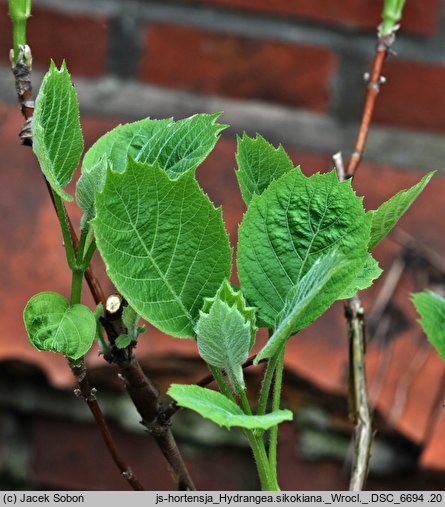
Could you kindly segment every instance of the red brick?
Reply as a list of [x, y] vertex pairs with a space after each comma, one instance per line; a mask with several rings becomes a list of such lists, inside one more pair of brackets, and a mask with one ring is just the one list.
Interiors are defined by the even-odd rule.
[[[45, 8], [37, 7], [32, 10], [33, 14], [28, 23], [28, 43], [32, 49], [34, 64], [39, 67], [46, 69], [49, 65], [51, 57], [58, 65], [65, 59], [70, 72], [79, 76], [96, 77], [103, 75], [106, 71], [108, 40], [108, 31], [106, 18], [64, 13]], [[7, 62], [9, 48], [12, 44], [11, 24], [7, 14], [7, 8], [3, 3], [0, 7], [0, 32], [2, 36], [2, 48], [8, 48], [0, 52], [0, 62]]]
[[[232, 7], [261, 13], [282, 15], [323, 22], [328, 24], [341, 25], [370, 29], [375, 29], [381, 21], [382, 0], [344, 0], [337, 2], [330, 0], [301, 0], [292, 2], [288, 0], [276, 0], [272, 2], [268, 0], [181, 0], [190, 3], [204, 3], [210, 5]], [[437, 31], [439, 16], [439, 0], [412, 0], [406, 4], [403, 20], [403, 30], [417, 34], [430, 35]]]
[[445, 78], [445, 65], [431, 65], [423, 63], [410, 61], [390, 62], [383, 72], [389, 83], [383, 87], [376, 106], [375, 118], [377, 122], [428, 130], [445, 130], [445, 101], [443, 93]]
[[278, 102], [319, 111], [326, 110], [329, 104], [329, 84], [336, 67], [336, 56], [329, 50], [324, 48], [257, 40], [231, 35], [211, 33], [192, 28], [164, 24], [150, 26], [145, 37], [147, 50], [143, 59], [140, 75], [143, 80], [166, 86], [210, 94], [229, 96], [239, 98], [252, 98]]

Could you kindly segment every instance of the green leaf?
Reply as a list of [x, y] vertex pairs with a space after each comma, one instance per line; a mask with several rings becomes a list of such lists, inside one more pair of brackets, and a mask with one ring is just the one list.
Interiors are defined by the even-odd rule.
[[54, 292], [43, 292], [32, 297], [28, 302], [24, 311], [24, 320], [29, 339], [32, 345], [39, 350], [62, 352], [73, 360], [77, 360], [89, 351], [95, 338], [96, 332], [96, 321], [93, 312], [85, 306], [80, 304], [70, 306], [64, 297]]
[[[277, 354], [290, 336], [302, 329], [302, 324], [312, 321], [327, 310], [324, 299], [321, 295], [325, 289], [326, 285], [330, 282], [335, 274], [345, 267], [345, 263], [341, 256], [335, 251], [334, 251], [316, 260], [310, 269], [289, 292], [286, 298], [284, 308], [277, 320], [276, 329], [274, 333], [270, 338], [263, 349], [259, 352], [255, 359], [255, 364], [262, 360], [271, 358]], [[336, 298], [332, 298], [331, 305], [332, 304]]]
[[116, 287], [138, 314], [161, 330], [177, 337], [193, 337], [195, 323], [204, 298], [215, 294], [224, 279], [230, 275], [232, 253], [222, 219], [221, 209], [216, 210], [195, 180], [193, 173], [188, 172], [176, 180], [172, 180], [157, 164], [150, 166], [129, 160], [127, 168], [122, 174], [109, 170], [103, 192], [97, 195], [97, 215], [93, 222], [98, 247], [107, 267], [107, 272]]
[[[335, 250], [346, 259], [347, 263], [326, 285], [319, 297], [320, 308], [328, 308], [341, 292], [351, 284], [363, 267], [367, 258], [371, 216], [366, 216], [361, 199], [356, 196], [349, 181], [340, 183], [334, 171], [324, 174], [316, 174], [308, 178], [297, 172], [292, 171], [271, 184], [260, 196], [254, 196], [240, 226], [237, 258], [238, 272], [242, 290], [250, 304], [257, 307], [257, 316], [271, 328], [275, 326], [278, 316], [284, 308], [289, 291], [298, 283], [320, 256]], [[314, 315], [300, 321], [300, 330], [312, 322]]]
[[269, 185], [273, 181], [294, 169], [293, 163], [282, 146], [275, 148], [262, 137], [258, 133], [254, 139], [244, 134], [242, 138], [237, 137], [238, 147], [236, 157], [238, 168], [236, 172], [243, 199], [248, 206], [254, 194], [260, 195]]
[[122, 314], [122, 321], [127, 330], [130, 341], [137, 341], [139, 335], [143, 327], [138, 327], [138, 323], [140, 319], [140, 317], [136, 311], [129, 305], [124, 306]]
[[196, 328], [197, 342], [200, 355], [208, 364], [226, 370], [233, 385], [245, 389], [242, 365], [247, 359], [250, 348], [250, 323], [235, 306], [231, 307], [220, 299], [216, 299], [208, 313], [201, 312]]
[[427, 174], [414, 186], [407, 190], [403, 190], [399, 192], [387, 201], [382, 204], [378, 209], [368, 212], [372, 215], [371, 232], [369, 250], [373, 249], [392, 229], [424, 189], [436, 171], [434, 171]]
[[244, 414], [240, 407], [220, 393], [212, 390], [193, 385], [183, 385], [173, 384], [168, 391], [168, 395], [175, 399], [178, 405], [191, 409], [197, 412], [202, 416], [211, 420], [217, 424], [228, 428], [233, 427], [239, 427], [247, 429], [261, 429], [266, 430], [284, 421], [291, 420], [293, 416], [291, 411], [287, 410], [278, 410], [268, 414], [259, 416], [249, 415]]
[[417, 310], [421, 317], [418, 321], [427, 336], [428, 340], [436, 350], [441, 358], [445, 360], [445, 299], [430, 291], [426, 291], [412, 295], [412, 300]]
[[124, 349], [130, 345], [133, 341], [132, 338], [128, 335], [122, 334], [124, 335], [120, 335], [115, 341], [115, 344], [118, 349]]
[[82, 222], [89, 222], [95, 215], [95, 207], [96, 193], [102, 191], [104, 186], [107, 172], [108, 162], [106, 155], [103, 155], [95, 164], [88, 168], [84, 168], [76, 184], [76, 201], [79, 207], [83, 210], [84, 214], [82, 218]]
[[383, 271], [377, 262], [370, 253], [362, 269], [358, 274], [351, 284], [339, 297], [339, 299], [345, 299], [352, 298], [358, 291], [363, 290], [371, 286], [376, 279], [379, 278]]
[[202, 312], [209, 313], [211, 308], [215, 301], [220, 300], [225, 302], [230, 307], [235, 306], [244, 318], [245, 320], [249, 322], [250, 330], [250, 343], [249, 350], [253, 347], [257, 331], [255, 314], [256, 308], [247, 306], [245, 299], [239, 287], [232, 286], [227, 279], [225, 279], [218, 290], [215, 296], [211, 298], [205, 298], [203, 303]]
[[59, 71], [52, 60], [49, 70], [45, 76], [37, 98], [32, 124], [33, 144], [33, 149], [38, 159], [44, 175], [55, 192], [63, 198], [69, 201], [73, 200], [71, 196], [63, 190], [70, 181], [79, 163], [83, 148], [83, 139], [79, 119], [79, 111], [77, 97], [67, 69], [64, 62]]
[[193, 116], [176, 122], [172, 119], [154, 120], [148, 118], [136, 122], [120, 125], [103, 136], [89, 149], [84, 158], [82, 168], [82, 175], [80, 179], [76, 197], [88, 220], [94, 217], [94, 208], [95, 192], [102, 192], [107, 168], [101, 161], [105, 158], [115, 172], [124, 172], [129, 157], [137, 161], [152, 164], [156, 162], [163, 168], [172, 179], [176, 179], [182, 174], [188, 171], [194, 172], [212, 150], [219, 138], [219, 133], [228, 126], [215, 123], [221, 113], [211, 114], [197, 114]]

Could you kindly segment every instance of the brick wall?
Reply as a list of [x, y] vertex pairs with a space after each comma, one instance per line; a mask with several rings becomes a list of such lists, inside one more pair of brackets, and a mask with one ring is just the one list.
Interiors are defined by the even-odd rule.
[[[217, 204], [224, 203], [232, 240], [243, 211], [232, 173], [235, 133], [258, 131], [275, 144], [281, 142], [290, 150], [296, 163], [302, 161], [304, 171], [329, 169], [332, 154], [340, 149], [347, 155], [353, 147], [365, 92], [363, 75], [372, 60], [381, 1], [373, 0], [273, 0], [95, 0], [34, 0], [33, 16], [29, 23], [29, 41], [34, 55], [34, 82], [36, 90], [50, 59], [66, 60], [78, 90], [86, 141], [90, 145], [105, 129], [117, 122], [149, 116], [178, 118], [202, 111], [224, 111], [223, 122], [232, 125], [207, 164], [213, 167], [206, 171], [207, 190]], [[405, 178], [404, 170], [442, 170], [445, 158], [444, 132], [445, 128], [445, 0], [408, 0], [406, 15], [395, 49], [399, 55], [390, 57], [384, 71], [387, 81], [378, 100], [375, 121], [369, 136], [362, 179], [357, 179], [359, 191], [367, 194], [373, 205], [379, 203], [382, 195], [419, 176], [418, 171]], [[0, 259], [10, 260], [11, 251], [26, 251], [23, 265], [37, 252], [44, 252], [46, 264], [31, 276], [23, 269], [19, 278], [14, 266], [0, 261], [9, 285], [16, 287], [16, 294], [5, 302], [4, 332], [0, 340], [0, 360], [27, 352], [27, 359], [42, 368], [53, 383], [68, 384], [65, 368], [41, 354], [39, 362], [29, 349], [20, 323], [25, 297], [40, 290], [46, 281], [66, 287], [63, 251], [48, 250], [56, 241], [57, 227], [43, 213], [47, 196], [36, 197], [39, 183], [23, 188], [26, 171], [37, 170], [31, 154], [16, 147], [10, 156], [0, 158], [0, 174], [6, 184], [0, 186], [7, 198], [0, 197], [0, 217], [10, 216], [11, 202], [25, 202], [27, 226], [32, 223], [33, 231], [24, 233], [10, 217], [7, 221], [8, 257], [0, 246]], [[5, 0], [0, 0], [0, 147], [5, 152], [14, 143], [20, 123], [8, 62], [10, 31]], [[330, 366], [340, 373], [345, 363], [342, 334], [335, 344], [325, 332], [307, 337], [307, 347], [293, 351], [303, 364], [314, 360], [314, 349], [332, 360]], [[430, 246], [440, 248], [443, 235], [437, 228], [426, 226], [432, 209], [440, 208], [441, 188], [438, 184], [425, 200], [416, 221], [407, 222]], [[303, 372], [320, 385], [344, 384], [342, 375], [328, 375], [315, 364]], [[48, 462], [40, 459], [36, 483], [53, 487], [46, 474]], [[139, 347], [138, 353], [154, 355], [156, 347], [169, 347], [155, 341]], [[420, 444], [424, 436], [414, 437], [418, 425], [409, 433], [405, 424], [404, 434]], [[72, 448], [60, 447], [60, 456], [78, 452], [76, 439]], [[48, 423], [36, 421], [36, 438], [43, 434]], [[383, 268], [388, 268], [394, 249], [383, 254]], [[72, 484], [59, 477], [55, 482], [66, 487], [80, 487], [80, 483]], [[55, 429], [53, 445], [57, 451], [61, 437]], [[10, 166], [21, 166], [10, 178]], [[90, 364], [102, 364], [100, 358], [93, 358]], [[392, 369], [395, 386], [399, 372]], [[440, 464], [431, 468], [444, 468], [442, 452]], [[388, 407], [395, 399], [387, 396]], [[3, 450], [0, 444], [0, 470]], [[372, 182], [381, 176], [378, 186]], [[408, 307], [406, 293], [402, 297]]]
[[[51, 57], [58, 62], [65, 58], [78, 86], [81, 97], [86, 96], [82, 111], [132, 117], [173, 115], [179, 117], [201, 110], [224, 110], [233, 132], [260, 130], [274, 142], [283, 141], [293, 148], [329, 154], [341, 149], [347, 152], [352, 148], [356, 124], [359, 120], [365, 89], [361, 78], [371, 62], [381, 7], [381, 0], [350, 0], [339, 2], [324, 0], [275, 1], [249, 0], [205, 0], [133, 1], [105, 0], [92, 4], [86, 0], [75, 0], [60, 3], [53, 0], [34, 0], [34, 13], [29, 25], [29, 40], [32, 46], [37, 77], [47, 66]], [[370, 161], [424, 169], [441, 168], [445, 155], [441, 134], [445, 128], [445, 95], [443, 91], [445, 73], [443, 5], [440, 0], [411, 0], [407, 5], [401, 31], [396, 45], [397, 57], [391, 56], [384, 71], [389, 83], [383, 87], [366, 153]], [[5, 0], [0, 2], [0, 100], [14, 101], [7, 66], [10, 32]]]

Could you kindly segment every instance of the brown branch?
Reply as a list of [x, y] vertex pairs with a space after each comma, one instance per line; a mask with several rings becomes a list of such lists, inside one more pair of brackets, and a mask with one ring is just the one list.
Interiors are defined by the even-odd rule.
[[[371, 413], [369, 405], [364, 358], [366, 342], [364, 319], [364, 310], [358, 292], [352, 299], [348, 300], [345, 306], [345, 315], [348, 323], [349, 333], [349, 406], [350, 416], [355, 423], [354, 461], [349, 490], [358, 491], [362, 490], [365, 484], [368, 472], [373, 438]], [[384, 35], [380, 34], [371, 72], [367, 77], [369, 80], [368, 89], [359, 130], [354, 150], [345, 173], [341, 153], [334, 154], [334, 161], [340, 181], [354, 177], [362, 159], [378, 93], [381, 85], [385, 80], [382, 76], [383, 64], [395, 39], [395, 31]]]
[[354, 150], [347, 168], [347, 177], [354, 177], [357, 170], [362, 159], [376, 101], [381, 85], [385, 81], [382, 75], [382, 69], [385, 60], [395, 39], [394, 33], [390, 33], [389, 35], [379, 36], [379, 40], [376, 51], [372, 68], [370, 75], [365, 75], [369, 80], [368, 89], [361, 122]]
[[352, 473], [349, 487], [350, 491], [362, 491], [367, 478], [373, 437], [372, 430], [372, 419], [368, 399], [364, 360], [366, 339], [365, 338], [364, 309], [357, 294], [348, 303], [345, 307], [345, 315], [348, 322], [349, 332], [350, 359], [349, 376], [349, 404], [350, 416], [355, 425], [354, 460]]
[[[353, 467], [349, 489], [353, 491], [361, 491], [365, 484], [368, 472], [373, 438], [371, 418], [371, 412], [369, 406], [364, 358], [365, 354], [366, 341], [364, 321], [364, 310], [358, 292], [345, 303], [345, 316], [348, 324], [349, 346], [349, 355], [348, 359], [349, 369], [348, 397], [349, 415], [355, 426], [354, 443], [354, 456]], [[341, 151], [333, 156], [339, 180], [344, 181], [348, 176], [343, 169], [343, 161]]]
[[133, 353], [133, 344], [121, 350], [115, 344], [116, 339], [123, 334], [127, 334], [128, 330], [123, 323], [122, 316], [123, 309], [126, 302], [120, 295], [112, 294], [107, 300], [104, 316], [100, 320], [107, 334], [111, 346], [104, 354], [105, 359], [111, 364], [116, 364], [119, 368], [121, 377], [124, 382], [128, 393], [142, 418], [141, 422], [156, 441], [167, 463], [178, 490], [196, 490], [194, 484], [180, 453], [171, 429], [170, 417], [174, 414], [175, 410], [161, 406], [158, 389], [145, 374]]
[[[112, 361], [120, 368], [121, 374], [125, 379], [126, 389], [140, 414], [149, 432], [153, 435], [168, 463], [169, 468], [178, 488], [194, 490], [195, 488], [177, 446], [170, 428], [169, 417], [166, 417], [158, 405], [159, 393], [143, 371], [133, 352], [131, 347], [125, 359], [115, 353]], [[19, 56], [17, 63], [12, 65], [12, 71], [15, 77], [17, 95], [25, 123], [19, 134], [22, 144], [32, 146], [32, 137], [31, 124], [34, 108], [32, 92], [31, 73], [32, 58], [30, 49], [27, 45]], [[96, 304], [102, 303], [104, 310], [106, 307], [106, 299], [102, 287], [90, 265], [84, 275], [94, 300]], [[78, 238], [68, 214], [70, 235], [75, 250], [78, 246]], [[54, 209], [55, 204], [51, 188], [42, 172]], [[95, 412], [91, 409], [96, 420], [97, 410], [101, 411], [96, 401], [93, 405]], [[86, 389], [87, 384], [82, 384], [79, 389]], [[113, 454], [109, 444], [106, 439], [107, 446], [113, 456]], [[111, 435], [108, 430], [107, 438], [111, 439]], [[98, 424], [103, 437], [102, 427]], [[154, 423], [159, 420], [159, 427]], [[84, 398], [88, 401], [89, 395]], [[112, 351], [117, 349], [112, 346]], [[128, 469], [125, 465], [124, 471]]]
[[75, 391], [76, 395], [83, 398], [87, 404], [95, 420], [105, 444], [114, 462], [124, 478], [132, 487], [136, 492], [145, 490], [139, 481], [120, 454], [117, 448], [99, 405], [96, 399], [96, 390], [90, 386], [88, 381], [86, 367], [84, 359], [76, 362], [68, 361], [70, 367], [79, 387]]

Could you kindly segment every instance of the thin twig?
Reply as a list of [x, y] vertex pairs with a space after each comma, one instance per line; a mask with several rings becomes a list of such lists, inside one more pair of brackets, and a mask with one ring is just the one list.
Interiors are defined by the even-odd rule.
[[[369, 406], [364, 358], [366, 342], [364, 322], [364, 310], [358, 292], [352, 299], [348, 300], [345, 306], [345, 314], [348, 322], [349, 334], [349, 405], [350, 415], [355, 424], [354, 461], [350, 485], [350, 490], [357, 491], [362, 490], [365, 484], [368, 472], [373, 436], [372, 432], [371, 413]], [[368, 89], [359, 130], [355, 146], [345, 174], [341, 153], [336, 154], [334, 160], [340, 181], [354, 177], [362, 159], [378, 93], [385, 80], [382, 76], [383, 64], [395, 39], [395, 31], [384, 35], [380, 34], [371, 73], [364, 78], [369, 79]]]
[[365, 353], [365, 337], [364, 310], [360, 300], [356, 294], [345, 307], [345, 315], [348, 322], [349, 332], [350, 358], [349, 381], [349, 396], [350, 416], [355, 425], [354, 460], [352, 473], [349, 487], [350, 491], [362, 491], [367, 478], [373, 437], [372, 430], [372, 422], [368, 399], [364, 359]]
[[354, 177], [357, 170], [362, 159], [369, 130], [374, 110], [376, 100], [381, 86], [385, 81], [382, 75], [382, 70], [384, 62], [394, 41], [394, 32], [384, 36], [379, 36], [379, 40], [376, 51], [372, 68], [370, 75], [366, 74], [365, 79], [369, 80], [368, 89], [361, 122], [354, 150], [347, 168], [347, 177]]
[[128, 465], [127, 465], [117, 448], [104, 417], [96, 398], [96, 390], [90, 386], [88, 381], [85, 363], [83, 359], [76, 362], [69, 361], [69, 365], [75, 377], [79, 387], [75, 391], [76, 395], [83, 398], [87, 404], [96, 422], [102, 437], [113, 460], [124, 478], [132, 487], [135, 491], [144, 491], [143, 487]]
[[[369, 407], [366, 376], [364, 360], [366, 343], [364, 320], [364, 310], [358, 292], [351, 298], [345, 302], [345, 316], [348, 324], [349, 344], [349, 355], [348, 359], [349, 369], [349, 386], [348, 391], [349, 415], [355, 426], [354, 443], [354, 454], [353, 467], [349, 489], [353, 491], [361, 491], [364, 487], [368, 471], [373, 437], [371, 419], [371, 412]], [[341, 151], [335, 155], [334, 161], [340, 181], [344, 181], [348, 176], [339, 168], [343, 167], [343, 161]]]
[[[126, 380], [125, 385], [130, 396], [144, 421], [148, 421], [148, 425], [155, 420], [148, 414], [157, 413], [167, 430], [159, 432], [159, 437], [155, 436], [156, 430], [150, 431], [167, 460], [169, 467], [178, 487], [182, 489], [195, 489], [192, 481], [180, 454], [169, 426], [169, 418], [164, 416], [158, 405], [159, 394], [143, 371], [137, 359], [130, 349], [130, 355], [123, 363], [115, 357], [113, 361], [120, 369]], [[34, 104], [32, 95], [31, 68], [32, 59], [30, 48], [26, 46], [19, 57], [17, 64], [13, 65], [12, 70], [15, 77], [17, 94], [22, 113], [25, 119], [25, 123], [20, 133], [21, 144], [32, 146], [32, 137], [31, 124], [34, 108]], [[96, 304], [102, 303], [104, 309], [106, 306], [106, 299], [102, 287], [90, 265], [85, 272], [85, 278]], [[69, 216], [67, 215], [72, 243], [76, 251], [79, 241]], [[44, 179], [54, 208], [55, 204], [51, 188], [45, 177]]]

